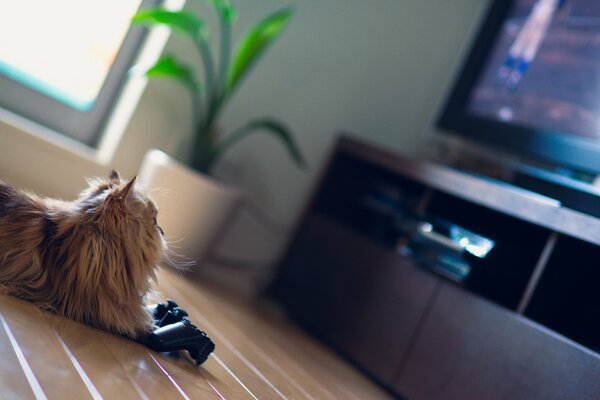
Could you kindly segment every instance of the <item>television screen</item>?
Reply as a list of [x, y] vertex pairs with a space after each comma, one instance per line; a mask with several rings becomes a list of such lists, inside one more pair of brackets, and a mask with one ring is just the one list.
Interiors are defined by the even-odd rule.
[[589, 171], [600, 172], [600, 0], [496, 0], [483, 24], [475, 45], [446, 107], [440, 125], [456, 133], [503, 146], [555, 162]]
[[486, 65], [469, 100], [468, 106], [469, 112], [503, 121], [597, 139], [600, 138], [600, 0], [519, 0], [512, 7], [502, 27]]

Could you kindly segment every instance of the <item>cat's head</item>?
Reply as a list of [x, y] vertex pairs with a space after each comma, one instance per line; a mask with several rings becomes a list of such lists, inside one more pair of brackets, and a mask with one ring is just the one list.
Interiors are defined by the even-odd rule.
[[76, 209], [87, 221], [96, 227], [98, 235], [119, 243], [120, 250], [126, 254], [130, 268], [134, 269], [140, 273], [140, 279], [144, 279], [143, 275], [153, 274], [154, 269], [165, 257], [167, 249], [163, 231], [158, 222], [158, 209], [154, 202], [144, 194], [143, 190], [135, 184], [136, 177], [128, 181], [122, 179], [117, 172], [113, 171], [108, 178], [96, 178], [88, 181], [89, 185], [80, 195], [76, 203]]

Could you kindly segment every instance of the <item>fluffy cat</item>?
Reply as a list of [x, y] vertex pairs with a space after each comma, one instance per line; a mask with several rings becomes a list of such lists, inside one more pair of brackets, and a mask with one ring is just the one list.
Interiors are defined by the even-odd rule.
[[43, 198], [17, 190], [0, 181], [0, 292], [16, 296], [71, 319], [135, 339], [143, 338], [153, 328], [152, 319], [145, 307], [145, 296], [149, 293], [157, 266], [165, 256], [167, 249], [162, 230], [157, 224], [157, 207], [135, 185], [135, 178], [124, 182], [114, 170], [109, 177], [90, 180], [89, 186], [72, 202]]

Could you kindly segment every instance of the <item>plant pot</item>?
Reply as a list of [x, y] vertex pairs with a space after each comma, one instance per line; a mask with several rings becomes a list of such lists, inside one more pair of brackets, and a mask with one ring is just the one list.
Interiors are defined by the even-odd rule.
[[212, 248], [218, 241], [228, 224], [233, 218], [238, 208], [241, 198], [239, 192], [206, 175], [200, 173], [192, 169], [163, 152], [159, 150], [150, 150], [145, 156], [138, 177], [139, 182], [148, 195], [159, 207], [158, 222], [163, 229], [170, 249], [183, 256], [196, 260], [199, 265], [204, 261]]

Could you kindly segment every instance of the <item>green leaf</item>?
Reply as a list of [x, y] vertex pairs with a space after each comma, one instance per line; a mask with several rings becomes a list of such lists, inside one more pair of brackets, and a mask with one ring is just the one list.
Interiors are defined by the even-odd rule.
[[228, 76], [228, 82], [227, 86], [229, 93], [237, 86], [253, 65], [260, 57], [268, 47], [280, 34], [287, 25], [292, 13], [292, 8], [286, 8], [275, 13], [259, 22], [247, 32], [240, 42], [236, 49], [232, 64]]
[[145, 71], [145, 75], [152, 78], [161, 77], [173, 79], [178, 81], [190, 89], [195, 93], [199, 92], [200, 88], [195, 77], [194, 73], [191, 68], [184, 64], [179, 62], [173, 55], [164, 55], [155, 64]]
[[166, 25], [176, 32], [189, 36], [194, 39], [201, 35], [204, 27], [204, 22], [191, 13], [184, 11], [171, 11], [161, 8], [156, 8], [152, 9], [146, 9], [138, 11], [132, 18], [132, 23], [149, 26], [158, 25]]
[[222, 17], [226, 22], [231, 23], [237, 18], [237, 11], [234, 7], [229, 0], [207, 0], [210, 6], [216, 10]]
[[261, 118], [248, 123], [224, 139], [216, 151], [214, 158], [215, 161], [221, 154], [235, 143], [251, 134], [261, 132], [270, 134], [280, 141], [298, 167], [305, 168], [307, 164], [289, 129], [282, 123], [272, 119], [266, 118]]
[[236, 9], [231, 5], [227, 6], [220, 10], [220, 11], [225, 21], [231, 24], [232, 23], [237, 19], [238, 14]]

